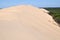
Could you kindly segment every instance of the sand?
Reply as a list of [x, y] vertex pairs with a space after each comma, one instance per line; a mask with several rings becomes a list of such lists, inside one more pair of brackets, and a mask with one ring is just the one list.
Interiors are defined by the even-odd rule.
[[22, 5], [18, 6], [15, 6], [7, 8], [1, 9], [0, 12], [0, 40], [60, 40], [60, 29], [57, 24], [48, 13], [50, 11], [48, 11], [44, 9], [40, 9], [33, 6], [27, 5]]

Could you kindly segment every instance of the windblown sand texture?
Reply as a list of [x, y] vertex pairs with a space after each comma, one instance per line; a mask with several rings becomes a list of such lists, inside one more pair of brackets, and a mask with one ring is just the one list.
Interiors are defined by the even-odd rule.
[[48, 12], [50, 12], [46, 10], [41, 8], [42, 9], [37, 8], [33, 6], [27, 5], [19, 5], [21, 6], [16, 6], [8, 8], [1, 9], [0, 12], [0, 40], [60, 40], [60, 29], [57, 24], [52, 18], [49, 14], [48, 16]]

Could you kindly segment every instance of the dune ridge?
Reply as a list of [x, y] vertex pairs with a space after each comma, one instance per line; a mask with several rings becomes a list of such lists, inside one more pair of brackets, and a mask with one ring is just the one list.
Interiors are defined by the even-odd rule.
[[48, 13], [49, 11], [46, 10], [42, 8], [40, 9], [30, 5], [21, 5], [19, 6], [15, 6], [7, 8], [0, 10], [0, 40], [60, 40], [60, 29], [57, 24], [53, 19]]

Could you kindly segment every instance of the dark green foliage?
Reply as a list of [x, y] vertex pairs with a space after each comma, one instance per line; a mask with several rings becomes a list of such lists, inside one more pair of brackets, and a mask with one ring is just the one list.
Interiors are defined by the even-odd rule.
[[0, 9], [2, 9], [1, 7]]
[[60, 24], [60, 17], [55, 17], [57, 18], [54, 18], [57, 23]]
[[60, 24], [60, 8], [44, 8], [50, 11], [50, 13], [49, 13], [53, 18], [56, 22]]

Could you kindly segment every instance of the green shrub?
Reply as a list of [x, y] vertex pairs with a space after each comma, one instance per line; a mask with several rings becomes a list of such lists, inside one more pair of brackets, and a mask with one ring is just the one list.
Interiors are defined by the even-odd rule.
[[59, 25], [60, 23], [60, 17], [55, 17], [54, 19]]
[[50, 11], [49, 15], [51, 15], [55, 21], [59, 24], [60, 24], [60, 8], [44, 8]]

